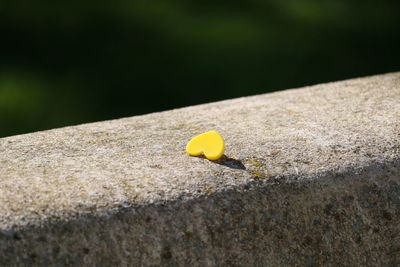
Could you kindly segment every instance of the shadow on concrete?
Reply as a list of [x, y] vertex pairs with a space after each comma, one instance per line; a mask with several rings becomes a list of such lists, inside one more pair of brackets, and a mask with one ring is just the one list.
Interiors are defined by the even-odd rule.
[[239, 160], [232, 158], [226, 157], [228, 156], [223, 155], [219, 160], [216, 161], [212, 161], [214, 162], [221, 165], [234, 169], [246, 170], [246, 168], [244, 164]]
[[232, 158], [230, 158], [224, 155], [219, 159], [215, 161], [211, 160], [209, 160], [203, 155], [197, 157], [199, 158], [210, 161], [210, 162], [224, 166], [234, 169], [246, 170], [246, 168], [244, 164], [239, 160]]

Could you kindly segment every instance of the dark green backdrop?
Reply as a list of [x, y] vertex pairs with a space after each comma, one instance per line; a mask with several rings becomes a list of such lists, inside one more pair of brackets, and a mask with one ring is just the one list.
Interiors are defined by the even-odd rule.
[[4, 136], [86, 122], [129, 116], [211, 101], [354, 77], [400, 70], [400, 0], [366, 0], [273, 0], [269, 1], [251, 0], [224, 1], [220, 0], [204, 1], [165, 0], [67, 1], [7, 1], [0, 2], [0, 136]]

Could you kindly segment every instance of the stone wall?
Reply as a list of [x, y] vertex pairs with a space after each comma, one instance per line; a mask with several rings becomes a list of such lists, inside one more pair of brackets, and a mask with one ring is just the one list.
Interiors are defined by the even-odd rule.
[[[69, 127], [0, 139], [0, 265], [80, 265], [113, 266], [117, 265], [272, 266], [310, 266], [323, 265], [396, 266], [400, 264], [400, 73], [388, 74], [230, 100], [123, 119]], [[192, 136], [211, 129], [219, 130], [226, 142], [225, 157], [216, 162], [186, 155], [184, 146]]]

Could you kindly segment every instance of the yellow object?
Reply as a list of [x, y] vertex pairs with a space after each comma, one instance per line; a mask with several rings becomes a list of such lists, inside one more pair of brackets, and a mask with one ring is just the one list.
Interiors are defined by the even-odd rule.
[[213, 130], [201, 134], [194, 137], [189, 141], [186, 147], [187, 153], [192, 156], [197, 156], [204, 155], [207, 159], [212, 160], [217, 160], [223, 156], [224, 152], [224, 141], [220, 134], [217, 131]]

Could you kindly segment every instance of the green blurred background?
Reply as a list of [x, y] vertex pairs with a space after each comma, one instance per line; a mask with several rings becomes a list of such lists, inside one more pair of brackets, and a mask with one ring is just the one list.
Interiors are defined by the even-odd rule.
[[5, 136], [81, 123], [129, 116], [195, 104], [324, 82], [400, 70], [400, 0], [319, 0], [272, 0], [268, 1], [252, 0], [229, 1], [225, 0], [201, 1], [166, 0], [65, 1], [6, 1], [0, 2], [0, 136]]

